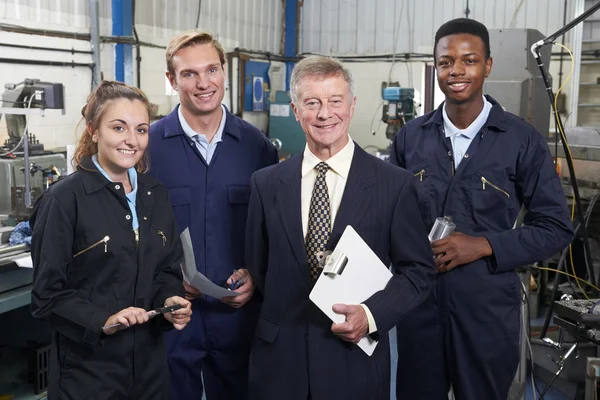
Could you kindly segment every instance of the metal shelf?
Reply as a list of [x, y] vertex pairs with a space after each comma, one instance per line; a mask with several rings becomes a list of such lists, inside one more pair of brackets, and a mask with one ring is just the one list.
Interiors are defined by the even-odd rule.
[[600, 83], [592, 82], [580, 82], [580, 86], [600, 86]]
[[23, 287], [8, 291], [4, 293], [0, 294], [0, 314], [30, 304], [31, 300], [31, 293], [32, 285], [28, 285]]

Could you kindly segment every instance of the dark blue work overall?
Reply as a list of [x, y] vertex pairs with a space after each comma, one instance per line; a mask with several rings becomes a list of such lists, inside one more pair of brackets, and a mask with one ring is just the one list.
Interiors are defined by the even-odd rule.
[[[251, 176], [255, 171], [278, 162], [277, 151], [265, 135], [252, 125], [226, 111], [226, 121], [223, 134], [209, 165], [198, 151], [194, 143], [184, 132], [180, 124], [177, 109], [151, 126], [149, 147], [151, 173], [168, 188], [179, 231], [189, 228], [193, 245], [197, 269], [216, 284], [224, 284], [235, 268], [244, 268], [245, 235]], [[173, 397], [179, 400], [201, 399], [204, 389], [209, 400], [236, 398], [243, 399], [247, 397], [248, 359], [260, 305], [254, 298], [241, 308], [235, 309], [213, 298], [203, 296], [193, 302], [193, 315], [191, 321], [183, 331], [170, 332], [166, 337], [166, 348], [170, 372]], [[205, 381], [202, 385], [201, 373]]]
[[[491, 97], [485, 96], [493, 105], [486, 123], [473, 140], [459, 165], [455, 170], [450, 139], [445, 137], [441, 105], [438, 109], [406, 124], [394, 138], [391, 162], [409, 170], [415, 175], [422, 215], [427, 228], [431, 229], [437, 217], [451, 216], [456, 225], [456, 231], [472, 236], [486, 237], [492, 247], [493, 255], [437, 275], [437, 287], [428, 307], [424, 306], [402, 321], [398, 327], [399, 365], [398, 372], [398, 399], [421, 399], [432, 400], [444, 398], [451, 383], [457, 400], [506, 400], [519, 360], [521, 285], [515, 268], [548, 258], [568, 245], [574, 236], [562, 187], [545, 140], [533, 127], [516, 116], [507, 112]], [[522, 227], [512, 229], [522, 205], [527, 211]]]

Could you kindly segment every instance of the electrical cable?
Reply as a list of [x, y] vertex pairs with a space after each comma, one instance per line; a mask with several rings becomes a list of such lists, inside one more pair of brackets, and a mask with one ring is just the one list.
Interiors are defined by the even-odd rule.
[[[408, 28], [409, 50], [409, 54], [412, 53], [414, 44], [414, 32], [412, 28], [411, 22], [410, 11], [410, 2], [407, 2], [407, 6], [406, 17]], [[414, 88], [413, 78], [412, 71], [412, 67], [407, 64], [409, 63], [404, 63], [406, 64], [409, 71], [408, 70], [409, 77], [408, 75], [410, 87]]]
[[379, 128], [381, 124], [381, 119], [380, 119], [377, 127], [374, 131], [373, 128], [373, 124], [376, 116], [380, 108], [383, 106], [384, 102], [385, 101], [382, 101], [377, 108], [372, 118], [370, 126], [371, 132], [373, 134], [375, 134]]
[[574, 275], [568, 273], [554, 268], [542, 267], [533, 267], [540, 270], [544, 270], [551, 271], [565, 275], [567, 275], [578, 280], [579, 281], [591, 287], [597, 291], [600, 292], [600, 288], [599, 288], [593, 284], [586, 280], [578, 277]]
[[[393, 68], [394, 68], [396, 55], [396, 47], [400, 30], [398, 25], [398, 27], [397, 28], [395, 15], [394, 16], [393, 36], [394, 38], [392, 50], [392, 64], [389, 71], [388, 78], [388, 84], [391, 83], [391, 76]], [[401, 19], [404, 8], [404, 2], [402, 2], [400, 11], [400, 15], [398, 19], [399, 22]], [[394, 3], [394, 6], [396, 6], [396, 3]], [[395, 10], [394, 9], [394, 14], [395, 14]]]
[[[571, 69], [566, 79], [559, 88], [554, 97], [554, 109], [558, 111], [557, 104], [558, 98], [560, 93], [567, 83], [571, 78], [574, 71], [575, 64], [574, 57], [571, 51], [567, 47], [563, 45], [558, 43], [553, 43], [558, 46], [559, 46], [568, 52], [571, 58]], [[569, 157], [572, 158], [571, 151], [566, 138], [561, 122], [558, 127], [563, 140], [566, 144], [566, 148], [568, 149]], [[573, 260], [572, 249], [572, 242], [569, 245], [569, 254], [571, 267], [573, 275], [577, 276]], [[589, 298], [585, 290], [581, 286], [577, 279], [576, 282], [584, 297], [589, 300]], [[571, 212], [571, 221], [575, 220], [574, 219], [575, 209], [575, 201], [572, 201]]]
[[[25, 138], [27, 132], [29, 119], [27, 118], [26, 117], [26, 122], [23, 133], [21, 139], [15, 147], [9, 151], [5, 153], [0, 154], [0, 157], [2, 157], [10, 154], [14, 152], [21, 144]], [[31, 109], [31, 103], [34, 97], [35, 97], [35, 93], [30, 96], [27, 109]]]
[[[591, 199], [587, 209], [585, 217], [584, 224], [587, 228], [592, 211], [597, 201], [600, 196], [600, 193], [596, 193]], [[546, 335], [549, 329], [550, 320], [551, 320], [553, 312], [552, 304], [548, 309], [543, 327], [540, 333], [539, 337], [542, 338], [546, 337]], [[554, 299], [558, 290], [558, 282], [560, 274], [556, 274], [554, 280], [554, 282], [551, 297], [549, 298]], [[561, 270], [562, 266], [566, 261], [566, 257], [568, 249], [569, 248], [565, 248], [562, 252], [561, 257], [558, 263], [557, 269]], [[574, 233], [576, 236], [583, 225], [579, 223], [574, 229]], [[567, 275], [567, 279], [568, 279], [574, 294], [576, 293], [575, 289], [571, 283], [569, 277], [571, 275]]]
[[555, 121], [563, 138], [563, 146], [568, 167], [575, 199], [578, 215], [581, 220], [585, 263], [587, 272], [590, 280], [597, 284], [592, 268], [591, 254], [587, 229], [584, 222], [584, 214], [573, 164], [573, 160], [562, 127], [561, 117], [555, 105], [555, 100], [549, 78], [540, 54], [540, 49], [543, 45], [554, 42], [556, 38], [576, 25], [588, 17], [600, 8], [600, 2], [589, 9], [563, 28], [544, 39], [534, 44], [531, 49], [540, 71], [549, 97], [552, 104]]
[[[571, 267], [574, 276], [577, 276], [573, 259], [572, 247], [572, 243], [570, 243], [568, 248]], [[584, 297], [588, 300], [590, 300], [586, 292], [581, 286], [578, 280], [576, 282]], [[575, 219], [574, 218], [575, 208], [575, 203], [576, 202], [572, 201], [571, 212], [571, 220]]]
[[521, 0], [514, 12], [511, 20], [509, 26], [511, 28], [516, 28], [516, 19], [521, 8], [524, 2], [524, 0]]
[[198, 8], [196, 21], [196, 25], [195, 26], [197, 30], [199, 28], [199, 24], [200, 20], [201, 10], [202, 0], [198, 0]]
[[559, 375], [554, 374], [554, 375], [550, 382], [544, 389], [544, 390], [540, 396], [540, 399], [538, 400], [544, 400], [545, 396], [545, 395], [552, 385], [558, 376]]

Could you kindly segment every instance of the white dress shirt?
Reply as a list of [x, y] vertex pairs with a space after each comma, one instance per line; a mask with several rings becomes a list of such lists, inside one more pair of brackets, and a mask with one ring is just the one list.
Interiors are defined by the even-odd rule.
[[[340, 151], [326, 161], [330, 168], [325, 177], [330, 201], [330, 229], [333, 229], [334, 222], [342, 200], [350, 169], [354, 152], [355, 144], [349, 136], [349, 142]], [[304, 150], [301, 171], [301, 201], [302, 223], [303, 235], [306, 241], [311, 197], [318, 173], [316, 167], [322, 160], [315, 156], [306, 145]], [[368, 334], [376, 332], [377, 328], [372, 314], [366, 305], [361, 304], [366, 313], [369, 324]]]

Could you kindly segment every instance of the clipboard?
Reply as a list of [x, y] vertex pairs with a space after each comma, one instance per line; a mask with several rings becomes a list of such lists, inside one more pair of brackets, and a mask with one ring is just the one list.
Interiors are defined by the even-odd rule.
[[[385, 288], [392, 276], [391, 272], [352, 227], [348, 224], [336, 247], [325, 264], [323, 272], [318, 279], [309, 296], [310, 300], [318, 307], [335, 323], [342, 323], [346, 320], [344, 315], [334, 313], [332, 309], [333, 304], [361, 304], [376, 292]], [[367, 336], [361, 339], [357, 345], [369, 356], [373, 354], [378, 342]]]

